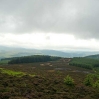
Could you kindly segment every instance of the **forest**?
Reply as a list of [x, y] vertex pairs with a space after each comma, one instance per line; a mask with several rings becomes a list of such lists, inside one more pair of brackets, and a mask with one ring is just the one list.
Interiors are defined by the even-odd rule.
[[85, 58], [80, 57], [76, 58], [73, 58], [70, 62], [69, 64], [73, 66], [84, 67], [82, 68], [91, 69], [98, 67], [99, 67], [99, 60], [89, 58]]
[[37, 62], [41, 62], [54, 61], [60, 59], [61, 57], [50, 56], [46, 55], [33, 55], [31, 56], [26, 56], [14, 58], [10, 58], [12, 59], [7, 63], [9, 64], [13, 64], [26, 63], [30, 63]]

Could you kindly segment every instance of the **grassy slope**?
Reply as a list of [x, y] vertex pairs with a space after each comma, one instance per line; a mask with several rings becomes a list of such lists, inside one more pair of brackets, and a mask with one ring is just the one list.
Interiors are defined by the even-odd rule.
[[21, 77], [26, 75], [34, 77], [36, 75], [28, 74], [23, 72], [10, 70], [8, 69], [0, 68], [0, 73], [5, 74], [12, 76]]

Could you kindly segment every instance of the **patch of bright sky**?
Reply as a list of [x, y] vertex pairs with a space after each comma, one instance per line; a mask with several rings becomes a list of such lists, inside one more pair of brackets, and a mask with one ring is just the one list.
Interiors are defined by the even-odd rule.
[[99, 41], [94, 40], [96, 39], [91, 39], [87, 40], [77, 39], [72, 35], [63, 34], [62, 32], [62, 34], [48, 33], [44, 34], [46, 33], [35, 33], [27, 34], [29, 33], [23, 34], [11, 34], [10, 33], [6, 34], [0, 35], [0, 45], [10, 46], [17, 47], [31, 48], [40, 49], [48, 49], [63, 50], [77, 50], [75, 49], [80, 50], [78, 49], [82, 50], [86, 49], [91, 50], [99, 50], [98, 44], [99, 46]]

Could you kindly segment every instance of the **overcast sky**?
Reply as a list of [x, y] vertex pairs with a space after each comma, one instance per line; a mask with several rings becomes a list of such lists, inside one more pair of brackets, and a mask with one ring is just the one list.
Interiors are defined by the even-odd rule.
[[45, 49], [66, 50], [99, 50], [99, 4], [99, 0], [0, 0], [0, 45], [8, 46], [21, 47], [30, 48]]

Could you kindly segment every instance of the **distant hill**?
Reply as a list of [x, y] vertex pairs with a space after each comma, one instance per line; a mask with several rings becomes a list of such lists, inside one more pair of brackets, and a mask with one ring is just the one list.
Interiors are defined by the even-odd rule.
[[98, 59], [99, 59], [99, 54], [95, 55], [91, 55], [85, 57], [87, 58]]
[[49, 55], [54, 56], [67, 57], [72, 57], [76, 55], [75, 54], [77, 55], [76, 56], [79, 56], [77, 52], [77, 54], [76, 53], [72, 53], [59, 51], [53, 50], [45, 50], [31, 49], [20, 48], [8, 47], [0, 46], [0, 59], [3, 58], [17, 57], [23, 56], [36, 55]]
[[56, 56], [69, 58], [76, 57], [82, 57], [94, 54], [98, 54], [99, 52], [92, 52], [78, 51], [74, 52], [72, 51], [68, 51], [62, 52], [64, 51], [50, 50], [43, 50], [33, 49], [19, 48], [15, 47], [17, 48], [13, 47], [10, 47], [0, 46], [0, 59], [5, 58], [18, 57], [22, 56], [37, 55], [45, 55]]

